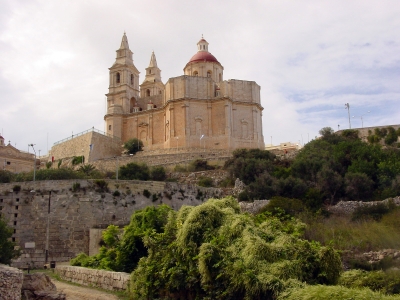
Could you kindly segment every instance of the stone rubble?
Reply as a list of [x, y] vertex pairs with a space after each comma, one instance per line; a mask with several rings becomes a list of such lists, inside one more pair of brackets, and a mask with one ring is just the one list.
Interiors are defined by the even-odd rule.
[[0, 300], [21, 300], [21, 289], [23, 281], [23, 271], [1, 264], [0, 265]]

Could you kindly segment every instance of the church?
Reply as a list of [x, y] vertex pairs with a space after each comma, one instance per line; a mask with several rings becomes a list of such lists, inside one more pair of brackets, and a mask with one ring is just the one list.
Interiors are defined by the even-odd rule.
[[161, 78], [161, 71], [158, 66], [155, 54], [151, 54], [149, 66], [145, 69], [145, 76], [140, 85], [139, 72], [134, 63], [126, 34], [124, 33], [120, 47], [116, 52], [116, 61], [109, 70], [109, 91], [107, 95], [107, 112], [104, 118], [105, 122], [105, 132], [109, 135], [119, 138], [124, 142], [133, 138], [138, 138], [143, 142], [145, 151], [149, 150], [179, 148], [227, 149], [232, 150], [240, 148], [255, 148], [264, 149], [264, 140], [262, 130], [262, 109], [260, 98], [260, 87], [255, 81], [238, 80], [234, 79], [224, 80], [224, 67], [209, 51], [209, 43], [202, 37], [197, 44], [197, 51], [183, 68], [184, 75], [171, 78], [164, 84]]

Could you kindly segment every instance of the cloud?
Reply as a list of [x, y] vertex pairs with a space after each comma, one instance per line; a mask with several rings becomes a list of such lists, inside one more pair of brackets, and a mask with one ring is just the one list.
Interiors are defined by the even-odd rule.
[[396, 1], [319, 1], [315, 0], [295, 1], [208, 1], [178, 0], [150, 2], [133, 0], [109, 1], [3, 1], [0, 12], [0, 116], [5, 138], [20, 145], [35, 143], [43, 150], [51, 147], [52, 143], [93, 126], [103, 131], [105, 107], [105, 95], [108, 90], [108, 68], [112, 65], [124, 31], [126, 31], [136, 66], [142, 74], [149, 63], [151, 52], [155, 51], [164, 83], [168, 78], [182, 75], [185, 64], [197, 50], [196, 44], [203, 33], [210, 44], [209, 49], [224, 66], [224, 79], [255, 80], [261, 87], [265, 143], [269, 143], [272, 135], [274, 143], [290, 141], [297, 142], [306, 136], [314, 137], [323, 126], [348, 128], [348, 116], [343, 103], [350, 103], [352, 124], [362, 123], [358, 116], [370, 111], [364, 119], [364, 126], [396, 124], [400, 113], [397, 103], [400, 95], [400, 17], [400, 7]]

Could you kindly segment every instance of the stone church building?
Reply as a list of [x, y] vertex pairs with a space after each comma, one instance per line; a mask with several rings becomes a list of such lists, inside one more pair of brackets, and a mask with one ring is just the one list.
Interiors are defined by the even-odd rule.
[[161, 71], [157, 64], [156, 57], [153, 51], [149, 65], [146, 69], [144, 80], [140, 83], [138, 70], [133, 63], [132, 52], [129, 47], [127, 36], [124, 33], [120, 47], [116, 52], [116, 61], [109, 70], [109, 91], [107, 95], [107, 112], [104, 118], [105, 122], [105, 133], [119, 138], [124, 142], [132, 138], [139, 138], [143, 143], [146, 150], [177, 148], [232, 149], [243, 148], [257, 148], [264, 149], [264, 142], [262, 130], [262, 108], [260, 100], [260, 87], [256, 82], [236, 79], [224, 80], [224, 67], [208, 50], [209, 44], [203, 37], [197, 44], [197, 51], [183, 68], [184, 75], [171, 78], [164, 84], [161, 78]]

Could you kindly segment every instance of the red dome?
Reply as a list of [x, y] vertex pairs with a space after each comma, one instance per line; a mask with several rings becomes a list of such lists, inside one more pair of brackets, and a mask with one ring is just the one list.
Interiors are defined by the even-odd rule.
[[210, 53], [205, 51], [199, 51], [190, 59], [189, 63], [194, 62], [198, 62], [202, 61], [213, 62], [219, 63], [217, 59]]

